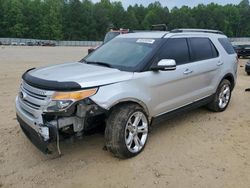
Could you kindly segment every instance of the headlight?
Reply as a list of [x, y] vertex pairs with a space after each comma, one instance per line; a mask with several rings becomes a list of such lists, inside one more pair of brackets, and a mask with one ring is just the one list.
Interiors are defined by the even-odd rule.
[[80, 90], [82, 91], [68, 92], [55, 92], [53, 96], [52, 97], [51, 101], [48, 106], [46, 110], [48, 112], [56, 112], [64, 110], [70, 106], [72, 104], [77, 101], [82, 100], [95, 94], [96, 94], [97, 90], [97, 88], [92, 88], [94, 89]]

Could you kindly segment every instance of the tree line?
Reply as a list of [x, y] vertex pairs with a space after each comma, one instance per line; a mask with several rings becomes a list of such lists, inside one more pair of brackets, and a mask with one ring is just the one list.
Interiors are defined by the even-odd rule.
[[136, 4], [125, 9], [120, 2], [110, 2], [110, 0], [102, 0], [98, 3], [94, 3], [89, 0], [0, 0], [0, 37], [34, 38], [38, 39], [61, 40], [102, 40], [109, 27], [126, 28], [137, 30], [149, 29], [152, 24], [165, 23], [170, 30], [176, 28], [201, 28], [222, 30], [227, 35], [231, 37], [250, 37], [250, 9], [249, 0], [243, 0], [237, 5], [228, 4], [223, 6], [213, 3], [206, 5], [201, 4], [192, 8], [185, 6], [180, 8], [174, 7], [171, 11], [167, 7], [163, 7], [158, 1], [150, 4], [146, 7]]

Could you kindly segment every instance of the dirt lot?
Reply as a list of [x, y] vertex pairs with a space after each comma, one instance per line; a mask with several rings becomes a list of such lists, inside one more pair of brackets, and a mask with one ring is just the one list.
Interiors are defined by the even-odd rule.
[[[104, 139], [102, 134], [98, 133], [73, 142], [65, 142], [60, 145], [64, 155], [60, 158], [44, 155], [34, 147], [21, 131], [15, 117], [14, 99], [18, 91], [21, 74], [29, 68], [78, 60], [86, 54], [87, 48], [71, 47], [0, 47], [0, 149], [0, 187], [89, 187], [156, 187], [182, 188], [187, 187], [208, 188], [237, 188], [250, 188], [250, 94], [244, 90], [250, 87], [250, 77], [245, 74], [243, 66], [239, 66], [237, 86], [234, 91], [231, 103], [227, 111], [220, 113], [213, 113], [201, 108], [153, 127], [150, 136], [147, 146], [139, 156], [128, 160], [120, 160], [113, 157], [106, 151], [102, 149], [104, 145]], [[240, 65], [244, 65], [247, 60], [241, 60]]]

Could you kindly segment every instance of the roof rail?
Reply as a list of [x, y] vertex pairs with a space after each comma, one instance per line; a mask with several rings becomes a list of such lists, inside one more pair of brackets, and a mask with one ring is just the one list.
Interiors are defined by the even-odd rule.
[[219, 34], [223, 34], [223, 35], [225, 34], [221, 31], [217, 30], [201, 29], [175, 29], [171, 30], [171, 33], [175, 33], [188, 32], [197, 32], [210, 33]]

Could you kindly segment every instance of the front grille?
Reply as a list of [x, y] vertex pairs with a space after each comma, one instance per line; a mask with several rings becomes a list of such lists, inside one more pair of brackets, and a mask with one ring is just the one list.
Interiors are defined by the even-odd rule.
[[31, 95], [32, 95], [37, 98], [41, 99], [45, 99], [47, 96], [46, 97], [46, 92], [47, 91], [43, 90], [36, 88], [33, 87], [24, 82], [23, 82], [21, 87]]
[[[28, 107], [31, 109], [36, 110], [41, 110], [43, 106], [45, 106], [46, 105], [49, 98], [49, 96], [46, 90], [42, 90], [37, 88], [35, 88], [29, 85], [23, 81], [21, 85], [19, 97], [22, 102], [23, 103]], [[32, 113], [32, 112], [33, 111], [29, 112]], [[27, 112], [27, 109], [26, 110]]]
[[30, 107], [35, 109], [38, 110], [40, 109], [41, 105], [33, 104], [35, 103], [29, 102], [29, 101], [24, 99], [23, 102]]
[[44, 95], [40, 95], [32, 92], [28, 90], [23, 87], [23, 89], [22, 87], [23, 91], [25, 91], [28, 95], [37, 99], [43, 100], [47, 97]]

